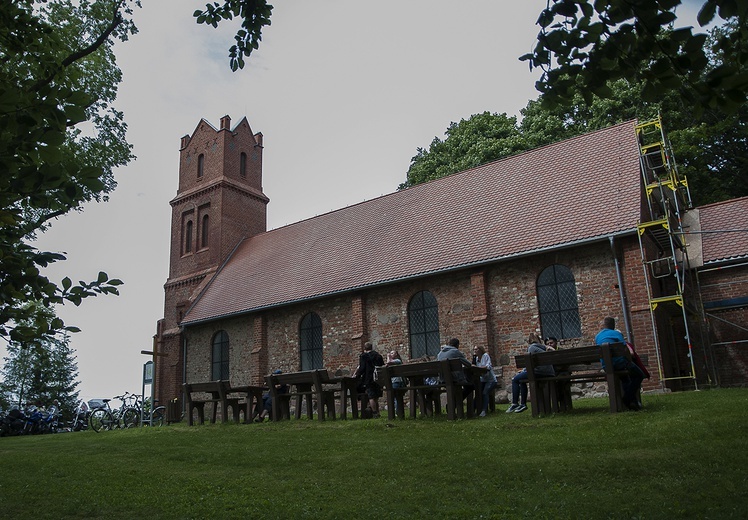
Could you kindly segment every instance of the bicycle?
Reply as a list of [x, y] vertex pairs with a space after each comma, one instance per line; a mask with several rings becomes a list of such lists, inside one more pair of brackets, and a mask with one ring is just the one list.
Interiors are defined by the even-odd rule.
[[[137, 401], [137, 396], [126, 391], [125, 394], [108, 399], [97, 400], [97, 405], [91, 412], [89, 419], [89, 426], [97, 433], [102, 430], [108, 430], [121, 427], [126, 428], [135, 427], [139, 424], [140, 418], [140, 412], [132, 403]], [[119, 408], [112, 409], [108, 403], [113, 400], [120, 400], [122, 403]]]
[[[143, 412], [143, 417], [142, 426], [148, 426], [159, 427], [163, 425], [165, 419], [166, 411], [165, 406], [158, 406], [152, 409], [150, 405], [150, 398], [145, 400], [145, 404], [142, 408]], [[140, 410], [141, 396], [136, 396], [136, 405]]]

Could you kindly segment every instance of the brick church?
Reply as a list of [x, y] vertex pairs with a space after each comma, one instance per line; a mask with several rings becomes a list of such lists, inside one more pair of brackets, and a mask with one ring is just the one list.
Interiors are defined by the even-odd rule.
[[[218, 129], [205, 120], [181, 140], [178, 189], [172, 205], [170, 271], [165, 286], [164, 318], [158, 322], [155, 340], [155, 395], [162, 402], [181, 396], [182, 383], [230, 378], [232, 385], [258, 384], [274, 369], [290, 371], [324, 368], [336, 373], [354, 369], [365, 341], [372, 341], [378, 351], [399, 350], [404, 360], [434, 356], [449, 337], [459, 337], [467, 355], [475, 344], [486, 347], [505, 384], [515, 372], [513, 355], [524, 351], [529, 331], [559, 338], [562, 347], [591, 344], [603, 318], [611, 315], [651, 369], [645, 388], [678, 388], [700, 383], [744, 384], [748, 376], [744, 329], [724, 326], [724, 322], [746, 324], [748, 240], [694, 233], [688, 239], [698, 246], [698, 267], [712, 283], [712, 313], [727, 312], [717, 332], [704, 325], [704, 314], [687, 318], [699, 322], [700, 346], [684, 340], [676, 315], [653, 318], [650, 285], [662, 283], [648, 278], [643, 267], [644, 249], [638, 224], [648, 219], [636, 122], [628, 122], [513, 156], [273, 230], [267, 231], [266, 207], [269, 201], [262, 188], [263, 135], [252, 131], [246, 117], [233, 127], [228, 116], [222, 117]], [[697, 222], [748, 229], [748, 197], [693, 210]], [[695, 374], [683, 384], [678, 378], [695, 365]], [[706, 348], [715, 342], [729, 348]], [[732, 372], [719, 372], [726, 363]], [[720, 290], [729, 284], [734, 293]]]

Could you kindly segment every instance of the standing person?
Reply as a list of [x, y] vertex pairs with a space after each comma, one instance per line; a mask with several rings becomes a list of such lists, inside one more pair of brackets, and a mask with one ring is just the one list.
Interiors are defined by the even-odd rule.
[[490, 356], [483, 347], [477, 345], [474, 349], [474, 363], [476, 366], [486, 368], [487, 372], [481, 375], [480, 380], [482, 400], [482, 410], [479, 417], [486, 417], [489, 401], [489, 397], [494, 389], [497, 385], [497, 379], [492, 364]]
[[383, 394], [381, 386], [378, 382], [374, 380], [374, 374], [376, 367], [384, 366], [384, 361], [382, 357], [378, 352], [374, 350], [371, 342], [366, 342], [364, 346], [364, 350], [359, 359], [359, 365], [353, 375], [354, 378], [359, 378], [360, 382], [359, 386], [368, 397], [369, 405], [366, 411], [372, 417], [379, 417], [379, 407], [378, 400]]
[[[399, 353], [393, 350], [388, 353], [386, 365], [388, 366], [397, 365], [402, 365], [403, 362]], [[397, 376], [391, 378], [392, 386], [393, 389], [399, 389], [405, 387], [405, 382], [403, 377]], [[398, 411], [398, 402], [396, 398], [394, 401], [395, 415], [397, 415]]]
[[[638, 397], [641, 389], [641, 384], [645, 376], [641, 369], [632, 361], [624, 356], [617, 356], [612, 358], [613, 364], [613, 369], [617, 371], [626, 371], [629, 376], [622, 378], [623, 394], [623, 403], [627, 408], [637, 411], [641, 409]], [[612, 317], [605, 317], [602, 323], [602, 329], [596, 336], [595, 341], [596, 345], [602, 345], [605, 343], [626, 343], [621, 332], [615, 329], [615, 319]], [[604, 361], [601, 359], [604, 366]]]
[[[512, 380], [512, 405], [507, 409], [506, 413], [520, 413], [527, 410], [528, 383], [529, 375], [525, 369], [515, 375]], [[541, 339], [535, 332], [529, 334], [528, 339], [528, 354], [532, 354], [542, 352], [555, 350], [554, 348], [544, 345]], [[541, 365], [535, 368], [534, 373], [535, 377], [553, 377], [555, 373], [553, 365]]]

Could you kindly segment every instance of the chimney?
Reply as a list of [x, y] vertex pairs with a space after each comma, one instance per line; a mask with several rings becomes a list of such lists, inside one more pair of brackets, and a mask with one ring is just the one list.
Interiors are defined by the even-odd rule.
[[230, 130], [230, 127], [231, 119], [229, 115], [224, 115], [220, 120], [220, 130]]
[[188, 143], [189, 143], [190, 137], [189, 135], [186, 135], [181, 138], [180, 150], [181, 150], [187, 147]]

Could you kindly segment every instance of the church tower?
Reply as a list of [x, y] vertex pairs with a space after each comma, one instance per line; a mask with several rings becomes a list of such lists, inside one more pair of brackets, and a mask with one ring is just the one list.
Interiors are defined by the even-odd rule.
[[165, 285], [164, 318], [158, 322], [154, 345], [155, 398], [162, 404], [181, 395], [184, 378], [183, 340], [179, 327], [181, 320], [202, 289], [211, 279], [219, 267], [242, 239], [266, 232], [266, 208], [269, 200], [262, 191], [262, 163], [263, 137], [260, 132], [254, 135], [245, 116], [232, 130], [230, 116], [220, 118], [220, 125], [218, 129], [202, 118], [192, 135], [182, 136], [180, 148], [179, 183], [176, 196], [170, 203], [172, 210], [169, 275]]

